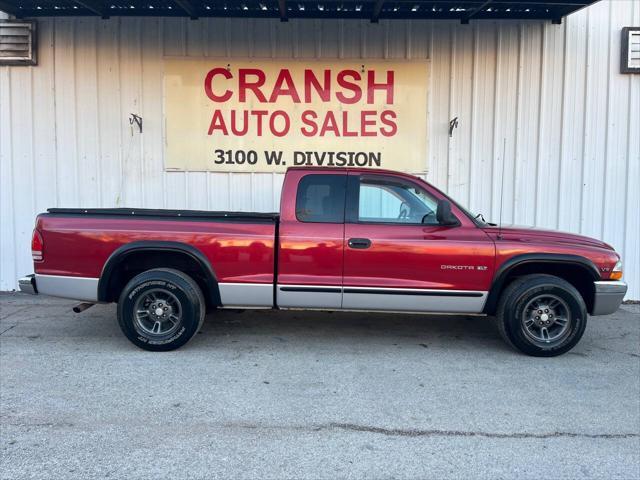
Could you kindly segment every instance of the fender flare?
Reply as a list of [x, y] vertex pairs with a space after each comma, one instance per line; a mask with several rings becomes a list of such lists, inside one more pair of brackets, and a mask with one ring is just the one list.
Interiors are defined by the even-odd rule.
[[591, 276], [594, 281], [601, 280], [600, 272], [594, 263], [589, 259], [583, 256], [567, 254], [541, 253], [532, 253], [530, 254], [520, 254], [510, 258], [501, 264], [495, 273], [483, 312], [487, 314], [491, 314], [495, 313], [500, 296], [509, 274], [517, 267], [530, 263], [553, 264], [561, 264], [577, 266], [585, 270], [585, 273]]
[[109, 287], [112, 274], [116, 269], [130, 254], [142, 252], [171, 252], [184, 254], [195, 260], [205, 274], [205, 282], [207, 291], [203, 292], [213, 306], [221, 306], [220, 294], [217, 277], [207, 257], [198, 249], [191, 245], [179, 242], [165, 241], [135, 241], [121, 246], [114, 251], [108, 258], [103, 267], [98, 284], [98, 302], [108, 302]]

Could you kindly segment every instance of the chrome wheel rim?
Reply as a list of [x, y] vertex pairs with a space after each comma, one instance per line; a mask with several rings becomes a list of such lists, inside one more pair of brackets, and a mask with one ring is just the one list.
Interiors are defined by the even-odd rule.
[[561, 342], [568, 334], [570, 330], [570, 310], [566, 302], [558, 296], [550, 294], [541, 294], [530, 300], [526, 305], [522, 314], [522, 323], [525, 334], [535, 343], [539, 345], [547, 346]]
[[180, 302], [174, 294], [164, 289], [154, 289], [146, 292], [137, 300], [134, 306], [136, 328], [142, 333], [149, 336], [165, 336], [173, 333], [178, 330], [182, 317], [182, 307]]

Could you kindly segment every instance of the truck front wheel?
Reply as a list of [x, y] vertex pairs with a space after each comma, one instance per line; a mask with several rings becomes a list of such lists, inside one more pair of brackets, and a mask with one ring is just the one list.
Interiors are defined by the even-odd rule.
[[535, 274], [521, 277], [509, 284], [501, 296], [496, 316], [500, 333], [506, 342], [528, 355], [543, 357], [548, 357], [560, 355], [572, 349], [582, 337], [587, 324], [587, 312], [584, 300], [575, 287], [561, 278], [549, 275]]
[[176, 349], [182, 346], [199, 330], [203, 323], [206, 309], [205, 301], [201, 289], [192, 278], [180, 271], [169, 268], [148, 270], [132, 278], [123, 289], [118, 302], [118, 322], [123, 332], [132, 343], [145, 350], [158, 351], [167, 351]]

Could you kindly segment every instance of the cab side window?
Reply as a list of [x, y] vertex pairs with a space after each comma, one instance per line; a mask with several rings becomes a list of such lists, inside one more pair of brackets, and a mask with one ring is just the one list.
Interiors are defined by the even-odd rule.
[[346, 187], [346, 175], [324, 174], [313, 174], [303, 177], [299, 182], [296, 199], [296, 216], [298, 220], [302, 222], [323, 223], [344, 223], [344, 218]]
[[416, 184], [393, 179], [370, 177], [360, 177], [359, 196], [358, 221], [366, 223], [389, 223], [438, 225], [436, 217], [437, 200]]

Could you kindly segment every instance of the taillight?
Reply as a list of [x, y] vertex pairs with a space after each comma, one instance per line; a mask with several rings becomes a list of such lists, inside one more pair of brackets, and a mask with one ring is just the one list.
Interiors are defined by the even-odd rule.
[[37, 229], [34, 229], [33, 232], [31, 246], [32, 253], [32, 257], [33, 261], [43, 261], [43, 239], [40, 233]]

